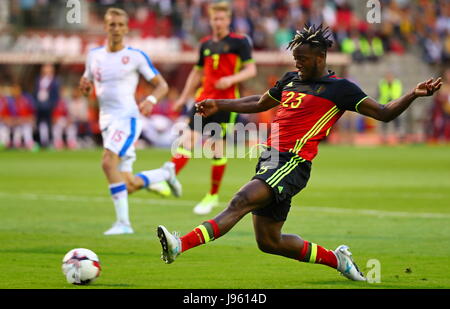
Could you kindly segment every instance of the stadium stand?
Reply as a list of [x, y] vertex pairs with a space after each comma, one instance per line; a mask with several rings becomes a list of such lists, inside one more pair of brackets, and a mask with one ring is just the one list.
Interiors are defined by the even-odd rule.
[[[251, 38], [255, 51], [255, 60], [261, 67], [259, 77], [250, 83], [245, 83], [244, 87], [251, 89], [250, 94], [263, 91], [273, 82], [273, 77], [290, 65], [291, 57], [285, 50], [287, 43], [297, 29], [307, 22], [315, 24], [323, 23], [332, 29], [335, 43], [329, 58], [332, 67], [341, 76], [350, 78], [360, 85], [370, 95], [375, 97], [378, 81], [389, 68], [402, 78], [405, 90], [411, 87], [418, 81], [442, 74], [450, 59], [450, 2], [444, 1], [381, 0], [381, 23], [370, 24], [366, 20], [367, 9], [365, 1], [349, 0], [248, 0], [231, 0], [233, 8], [233, 30]], [[107, 8], [114, 6], [124, 8], [130, 15], [130, 33], [128, 37], [129, 44], [147, 51], [173, 87], [179, 90], [196, 57], [195, 47], [200, 39], [209, 33], [206, 9], [209, 0], [145, 0], [137, 1], [115, 0], [81, 0], [81, 23], [68, 23], [66, 19], [66, 1], [33, 0], [19, 1], [0, 1], [0, 81], [5, 85], [0, 93], [0, 98], [8, 97], [8, 84], [12, 81], [18, 81], [26, 93], [31, 91], [31, 84], [42, 64], [52, 62], [59, 64], [56, 69], [62, 80], [64, 89], [72, 89], [82, 71], [86, 51], [103, 43], [102, 29], [103, 25], [102, 17]], [[407, 114], [406, 129], [410, 135], [409, 142], [423, 142], [430, 138], [427, 128], [433, 126], [432, 115], [433, 104], [416, 104]], [[370, 120], [355, 116], [357, 133], [362, 133], [360, 143], [376, 143], [378, 138]], [[98, 133], [95, 123], [96, 104], [94, 98], [89, 99], [89, 116], [92, 125], [84, 131], [94, 135]], [[254, 121], [266, 121], [267, 114], [260, 117], [249, 117]], [[339, 141], [330, 136], [330, 142]], [[281, 69], [274, 66], [283, 65]]]

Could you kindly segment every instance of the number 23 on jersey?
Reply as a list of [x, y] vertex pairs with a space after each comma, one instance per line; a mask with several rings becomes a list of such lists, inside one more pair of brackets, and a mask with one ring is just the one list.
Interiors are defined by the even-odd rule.
[[301, 105], [302, 101], [302, 100], [307, 94], [293, 91], [289, 91], [286, 95], [286, 97], [284, 101], [280, 104], [284, 107], [291, 108], [297, 108]]

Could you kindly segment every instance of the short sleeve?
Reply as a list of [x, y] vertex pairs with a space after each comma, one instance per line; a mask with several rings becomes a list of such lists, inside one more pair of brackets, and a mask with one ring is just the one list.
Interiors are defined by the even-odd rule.
[[199, 55], [198, 60], [196, 64], [196, 67], [201, 68], [205, 67], [204, 66], [204, 52], [205, 48], [203, 43], [202, 43], [199, 50]]
[[239, 56], [243, 64], [248, 63], [253, 61], [252, 54], [252, 47], [250, 41], [251, 40], [247, 37], [242, 38], [240, 41]]
[[284, 87], [293, 76], [294, 75], [292, 74], [296, 72], [287, 72], [281, 79], [276, 82], [274, 86], [267, 91], [268, 95], [272, 97], [274, 99], [279, 102], [281, 102], [282, 96], [282, 92]]
[[156, 75], [160, 74], [159, 72], [154, 66], [151, 61], [149, 57], [145, 52], [138, 50], [138, 51], [140, 55], [140, 59], [138, 63], [138, 69], [139, 73], [143, 75], [146, 80], [149, 81], [155, 77]]
[[364, 99], [369, 96], [361, 90], [357, 85], [351, 82], [346, 79], [342, 79], [339, 83], [338, 90], [337, 88], [335, 103], [339, 109], [343, 110], [354, 111], [358, 112], [358, 106]]

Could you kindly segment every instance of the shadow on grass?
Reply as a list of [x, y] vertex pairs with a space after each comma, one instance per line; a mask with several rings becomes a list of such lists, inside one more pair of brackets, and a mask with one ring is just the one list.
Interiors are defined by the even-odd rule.
[[120, 288], [131, 287], [129, 288], [135, 287], [135, 285], [129, 284], [95, 284], [95, 287], [99, 287], [100, 288], [105, 287], [105, 288], [109, 287], [114, 288]]
[[364, 289], [375, 288], [379, 288], [381, 287], [374, 284], [370, 284], [366, 282], [358, 282], [348, 281], [348, 282], [340, 280], [329, 280], [327, 281], [323, 280], [321, 281], [315, 281], [303, 282], [304, 284], [310, 286], [312, 289], [319, 288], [315, 286], [320, 286], [320, 288], [324, 288], [325, 285], [327, 287], [325, 288], [334, 289]]

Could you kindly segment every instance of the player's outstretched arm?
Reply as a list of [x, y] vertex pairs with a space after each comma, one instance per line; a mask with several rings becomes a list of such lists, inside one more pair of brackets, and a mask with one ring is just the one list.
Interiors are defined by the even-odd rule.
[[388, 122], [396, 118], [411, 105], [414, 100], [419, 97], [430, 96], [440, 89], [442, 85], [442, 80], [440, 77], [435, 80], [432, 78], [427, 81], [421, 82], [414, 88], [403, 96], [384, 105], [380, 104], [374, 100], [368, 97], [358, 105], [358, 112], [362, 114], [384, 122]]
[[249, 96], [237, 99], [207, 99], [200, 102], [196, 103], [196, 109], [197, 113], [204, 117], [207, 117], [219, 111], [224, 111], [242, 113], [256, 113], [268, 110], [278, 105], [280, 103], [276, 101], [266, 93], [263, 95], [257, 95]]

